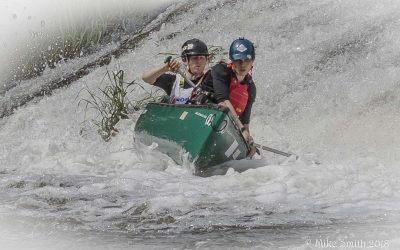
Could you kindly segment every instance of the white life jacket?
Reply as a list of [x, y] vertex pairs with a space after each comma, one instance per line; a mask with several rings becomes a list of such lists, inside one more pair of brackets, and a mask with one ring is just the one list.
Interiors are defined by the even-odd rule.
[[171, 91], [169, 102], [172, 104], [186, 104], [190, 99], [194, 88], [192, 87], [188, 88], [184, 88], [184, 84], [185, 82], [184, 78], [180, 75], [176, 73], [176, 78]]

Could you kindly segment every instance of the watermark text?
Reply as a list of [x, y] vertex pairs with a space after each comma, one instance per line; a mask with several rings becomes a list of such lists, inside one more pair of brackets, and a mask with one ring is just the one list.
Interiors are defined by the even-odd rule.
[[337, 239], [323, 238], [319, 238], [315, 239], [307, 238], [305, 242], [306, 245], [316, 248], [327, 249], [341, 248], [350, 249], [386, 249], [390, 247], [390, 240], [383, 240], [379, 239], [379, 240], [356, 239]]

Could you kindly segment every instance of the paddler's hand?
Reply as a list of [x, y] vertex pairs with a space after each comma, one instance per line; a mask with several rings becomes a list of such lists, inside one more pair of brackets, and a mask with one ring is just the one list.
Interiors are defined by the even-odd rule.
[[257, 153], [259, 156], [260, 154], [260, 153], [258, 149], [256, 147], [254, 143], [254, 141], [252, 137], [253, 136], [249, 136], [249, 138], [247, 142], [248, 142], [249, 148], [249, 152], [247, 157], [251, 158]]
[[175, 60], [171, 60], [171, 61], [166, 62], [164, 68], [165, 71], [174, 72], [174, 73], [178, 72], [178, 71], [180, 67], [180, 63], [179, 62]]
[[253, 156], [257, 151], [256, 147], [254, 145], [254, 141], [252, 137], [247, 129], [242, 128], [241, 131], [243, 136], [247, 143], [249, 147], [249, 151], [247, 157], [252, 158]]
[[257, 152], [258, 154], [257, 149], [254, 144], [255, 143], [249, 145], [249, 152], [247, 157], [252, 158]]
[[250, 138], [252, 139], [250, 135], [248, 130], [246, 129], [241, 129], [242, 134], [246, 142], [249, 143]]
[[254, 144], [254, 140], [252, 136], [249, 135], [249, 137], [248, 141], [247, 141], [249, 145], [253, 145]]

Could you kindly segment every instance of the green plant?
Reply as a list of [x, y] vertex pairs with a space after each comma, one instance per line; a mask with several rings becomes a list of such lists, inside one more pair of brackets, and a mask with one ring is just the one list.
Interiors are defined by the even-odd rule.
[[[106, 75], [111, 83], [103, 89], [99, 89], [100, 95], [95, 94], [95, 93], [87, 88], [83, 89], [89, 94], [89, 98], [84, 98], [79, 101], [78, 105], [85, 102], [85, 118], [87, 109], [93, 109], [97, 111], [99, 120], [93, 119], [92, 123], [99, 128], [98, 131], [104, 141], [109, 141], [113, 135], [119, 132], [115, 126], [122, 119], [129, 119], [129, 111], [138, 111], [144, 108], [147, 103], [151, 101], [154, 102], [160, 102], [163, 97], [161, 93], [160, 89], [147, 91], [138, 83], [134, 81], [128, 82], [124, 81], [124, 70], [119, 70], [115, 72], [107, 71]], [[130, 101], [127, 96], [129, 92], [135, 91], [138, 87], [145, 95], [140, 95], [139, 99]]]
[[27, 52], [19, 54], [13, 63], [12, 72], [14, 76], [14, 80], [27, 79], [40, 75], [44, 71], [46, 67], [55, 68], [60, 61], [67, 60], [82, 56], [84, 52], [89, 52], [89, 48], [100, 43], [105, 36], [121, 25], [116, 21], [111, 21], [107, 22], [101, 18], [94, 20], [89, 20], [87, 24], [83, 25], [73, 25], [73, 22], [69, 25], [61, 27], [53, 33], [47, 34], [36, 34], [37, 37], [31, 41], [31, 45], [27, 48]]
[[100, 89], [101, 96], [96, 94], [88, 89], [85, 90], [89, 95], [90, 99], [82, 99], [78, 105], [80, 105], [81, 101], [86, 102], [86, 109], [91, 108], [95, 109], [100, 114], [100, 120], [93, 120], [94, 124], [99, 127], [98, 131], [105, 142], [106, 141], [110, 140], [111, 136], [119, 131], [115, 127], [119, 120], [128, 118], [128, 109], [129, 101], [127, 98], [128, 89], [136, 83], [134, 81], [125, 83], [124, 80], [124, 72], [120, 70], [116, 72], [112, 72], [108, 71], [106, 75], [112, 84], [107, 86], [103, 89]]
[[209, 63], [216, 63], [216, 61], [220, 61], [223, 60], [224, 56], [226, 56], [228, 53], [220, 46], [211, 46], [209, 49], [209, 59], [208, 57]]

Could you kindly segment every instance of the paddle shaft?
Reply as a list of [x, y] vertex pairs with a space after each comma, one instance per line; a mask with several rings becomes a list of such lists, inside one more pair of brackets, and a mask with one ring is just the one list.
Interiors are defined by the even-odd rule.
[[[180, 67], [177, 72], [179, 74], [185, 79], [185, 81], [189, 83], [190, 86], [191, 84], [191, 87], [196, 88], [196, 84], [194, 84], [185, 74], [184, 72]], [[171, 61], [172, 57], [173, 56], [168, 56], [165, 60], [165, 61], [163, 62], [168, 63]]]
[[255, 143], [254, 142], [255, 147], [260, 148], [267, 151], [277, 154], [288, 157], [289, 157], [295, 154], [292, 154], [288, 153], [275, 149], [265, 146]]

